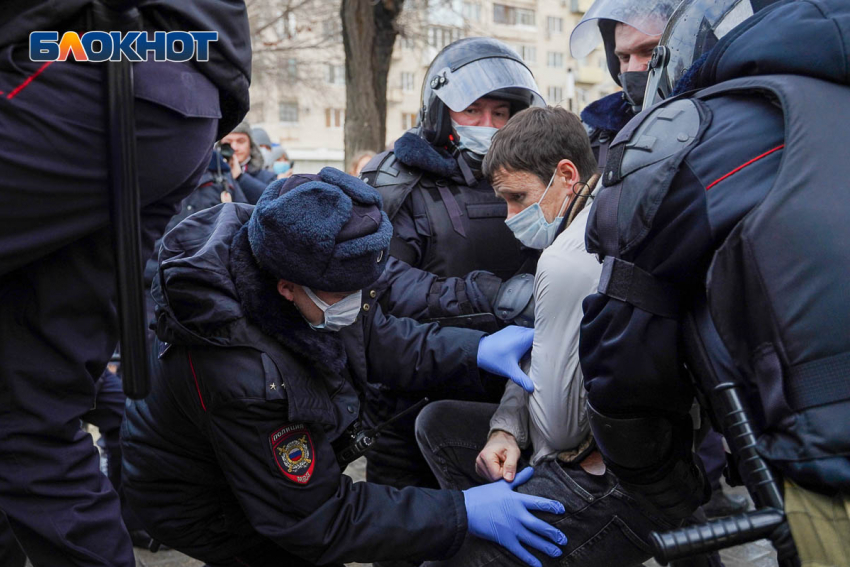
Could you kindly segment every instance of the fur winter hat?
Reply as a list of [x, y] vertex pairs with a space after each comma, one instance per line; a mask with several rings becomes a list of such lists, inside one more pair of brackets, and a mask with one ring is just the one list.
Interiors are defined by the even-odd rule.
[[326, 167], [317, 175], [296, 175], [270, 183], [260, 198], [248, 223], [248, 238], [252, 252], [259, 265], [278, 278], [319, 290], [338, 292], [360, 290], [377, 280], [386, 266], [392, 229], [389, 219], [381, 209], [383, 201], [377, 191], [360, 180], [333, 168]]

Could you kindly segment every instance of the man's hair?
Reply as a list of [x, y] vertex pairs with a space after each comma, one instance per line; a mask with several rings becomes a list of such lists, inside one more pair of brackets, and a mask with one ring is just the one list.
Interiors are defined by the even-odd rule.
[[498, 171], [534, 173], [545, 185], [549, 182], [559, 161], [566, 158], [573, 162], [579, 173], [580, 180], [585, 182], [597, 172], [597, 162], [594, 157], [586, 131], [577, 116], [561, 107], [530, 107], [516, 114], [495, 135], [483, 163], [483, 173], [491, 182]]

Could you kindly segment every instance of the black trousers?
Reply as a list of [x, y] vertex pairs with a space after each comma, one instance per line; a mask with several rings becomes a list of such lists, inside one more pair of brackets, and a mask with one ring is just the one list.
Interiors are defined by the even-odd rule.
[[[24, 45], [0, 50], [0, 361], [0, 505], [19, 542], [35, 566], [92, 566], [131, 567], [135, 565], [130, 538], [122, 522], [118, 496], [100, 470], [98, 454], [89, 435], [81, 431], [80, 419], [95, 406], [95, 385], [117, 343], [114, 259], [109, 226], [105, 121], [101, 65], [57, 62], [44, 66], [29, 61]], [[143, 99], [137, 95], [158, 80], [157, 66], [136, 74], [136, 125], [142, 199], [143, 258], [151, 255], [153, 243], [206, 168], [217, 128], [218, 92], [201, 85], [191, 93], [175, 83], [160, 91], [165, 100], [158, 100], [153, 88]], [[195, 70], [198, 82], [207, 80]], [[204, 100], [213, 91], [216, 99]]]
[[[653, 530], [666, 531], [676, 526], [650, 505], [624, 490], [610, 470], [601, 475], [590, 474], [578, 464], [551, 460], [537, 463], [533, 478], [516, 491], [559, 500], [567, 511], [563, 516], [540, 515], [564, 533], [569, 539], [561, 557], [554, 559], [530, 549], [544, 566], [617, 567], [639, 566], [651, 557], [648, 535]], [[464, 490], [485, 483], [475, 472], [475, 459], [486, 443], [490, 419], [497, 406], [493, 404], [455, 401], [442, 401], [431, 404], [420, 413], [416, 425], [416, 436], [423, 454], [443, 488]], [[505, 548], [468, 534], [459, 552], [448, 561], [425, 564], [431, 567], [486, 567], [508, 566], [518, 567], [525, 565]], [[702, 557], [676, 565], [696, 567], [721, 566], [719, 558], [715, 553], [712, 557]]]

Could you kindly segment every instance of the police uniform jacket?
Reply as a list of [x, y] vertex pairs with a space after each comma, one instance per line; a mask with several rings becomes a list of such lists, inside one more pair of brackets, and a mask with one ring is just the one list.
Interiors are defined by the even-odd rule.
[[[190, 31], [218, 31], [218, 40], [211, 43], [209, 60], [195, 65], [219, 90], [219, 99], [221, 111], [217, 139], [231, 131], [247, 113], [249, 105], [248, 89], [250, 78], [252, 52], [247, 12], [244, 2], [232, 2], [225, 0], [195, 0], [191, 2], [172, 2], [164, 0], [141, 0], [137, 2], [142, 18], [140, 30]], [[26, 44], [31, 31], [42, 30], [73, 31], [80, 33], [90, 31], [90, 20], [86, 16], [94, 0], [65, 0], [58, 2], [47, 0], [31, 0], [24, 2], [0, 2], [0, 48], [15, 44]], [[173, 77], [162, 77], [162, 84], [169, 85]], [[146, 95], [161, 97], [160, 93]]]
[[[590, 405], [607, 415], [686, 415], [695, 396], [688, 376], [683, 373], [679, 316], [692, 306], [707, 301], [724, 347], [734, 359], [728, 366], [749, 376], [747, 387], [753, 404], [760, 454], [796, 482], [822, 489], [850, 486], [847, 429], [836, 429], [838, 423], [846, 424], [847, 372], [837, 370], [850, 361], [846, 291], [839, 275], [848, 268], [844, 222], [848, 205], [845, 182], [817, 183], [818, 175], [847, 180], [847, 160], [829, 157], [844, 144], [824, 137], [846, 135], [850, 77], [847, 72], [850, 7], [838, 0], [775, 3], [725, 35], [701, 66], [688, 71], [698, 90], [638, 114], [615, 138], [587, 229], [587, 250], [607, 258], [602, 280], [614, 278], [617, 262], [624, 261], [651, 277], [662, 294], [633, 293], [614, 283], [585, 299], [580, 344], [581, 362]], [[769, 250], [748, 247], [759, 235], [747, 235], [746, 223], [757, 221], [772, 228]], [[825, 388], [816, 404], [804, 385], [843, 375], [840, 388]], [[757, 283], [744, 275], [770, 268]], [[613, 215], [605, 203], [620, 205]], [[788, 182], [795, 171], [803, 178]], [[785, 258], [795, 259], [778, 270]]]
[[207, 561], [237, 557], [241, 551], [272, 542], [281, 548], [282, 564], [318, 564], [397, 559], [425, 560], [449, 557], [458, 549], [467, 531], [462, 492], [413, 488], [400, 490], [364, 482], [354, 483], [341, 472], [335, 454], [360, 414], [360, 395], [366, 380], [382, 380], [409, 391], [423, 390], [437, 381], [471, 385], [480, 381], [476, 364], [477, 348], [482, 333], [473, 330], [445, 329], [383, 315], [372, 290], [364, 288], [361, 312], [355, 323], [338, 333], [317, 332], [309, 327], [294, 307], [276, 292], [276, 279], [257, 268], [247, 242], [245, 225], [254, 207], [230, 202], [189, 217], [165, 236], [152, 292], [157, 303], [158, 359], [154, 367], [152, 393], [144, 400], [129, 402], [122, 434], [126, 496], [154, 538]]

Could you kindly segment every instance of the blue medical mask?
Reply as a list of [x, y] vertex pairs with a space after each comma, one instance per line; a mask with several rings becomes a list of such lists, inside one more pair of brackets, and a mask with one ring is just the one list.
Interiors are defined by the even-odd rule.
[[291, 166], [289, 162], [281, 161], [277, 161], [273, 163], [273, 171], [277, 174], [284, 174], [289, 170]]
[[569, 193], [565, 198], [560, 210], [555, 219], [550, 223], [546, 221], [543, 211], [539, 204], [545, 197], [554, 181], [557, 170], [550, 180], [542, 196], [537, 202], [505, 221], [508, 227], [522, 244], [533, 249], [543, 250], [552, 244], [556, 236], [557, 231], [563, 220], [563, 215], [569, 200]]
[[459, 125], [452, 119], [452, 124], [459, 137], [458, 145], [461, 148], [480, 155], [486, 155], [490, 147], [494, 135], [498, 130], [497, 128], [477, 126], [465, 126]]
[[339, 302], [329, 305], [321, 299], [308, 287], [302, 286], [306, 294], [323, 313], [324, 319], [322, 323], [316, 326], [308, 321], [308, 323], [313, 329], [335, 332], [354, 323], [361, 308], [362, 291], [358, 291], [347, 296]]

